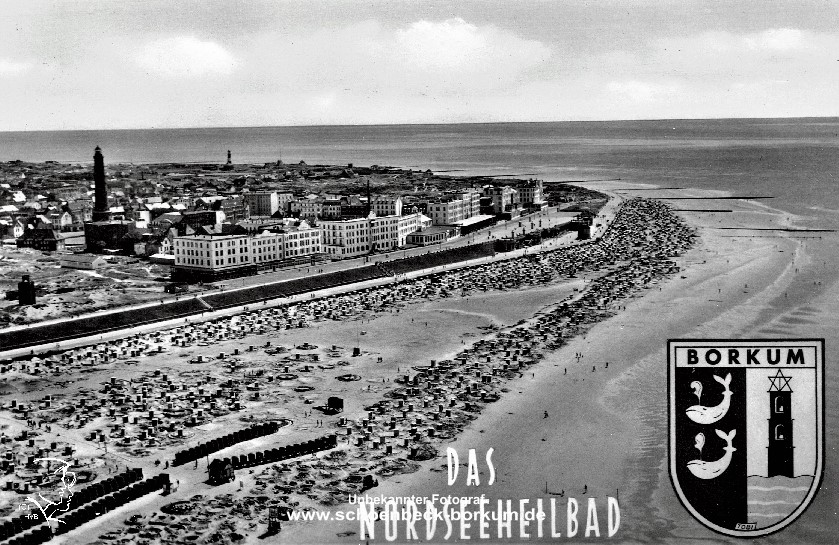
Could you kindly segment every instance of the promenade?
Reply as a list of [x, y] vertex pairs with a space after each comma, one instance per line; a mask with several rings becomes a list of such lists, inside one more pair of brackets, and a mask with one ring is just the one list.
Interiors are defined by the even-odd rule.
[[[88, 342], [118, 338], [120, 330], [148, 330], [149, 326], [157, 325], [164, 327], [179, 320], [210, 319], [222, 309], [240, 309], [255, 304], [279, 304], [299, 295], [350, 284], [360, 287], [376, 285], [375, 280], [386, 277], [386, 269], [379, 266], [395, 259], [405, 259], [450, 250], [462, 249], [479, 244], [565, 224], [576, 214], [545, 209], [539, 213], [502, 223], [496, 226], [438, 245], [414, 248], [309, 267], [289, 269], [218, 283], [219, 291], [161, 299], [160, 303], [149, 303], [118, 308], [87, 314], [70, 319], [58, 319], [12, 327], [0, 331], [0, 354], [5, 357], [15, 357], [24, 354], [81, 345]], [[476, 253], [473, 249], [463, 257], [461, 267], [475, 261], [468, 256]], [[551, 247], [552, 241], [548, 241], [532, 252]], [[419, 272], [426, 269], [414, 266]], [[506, 259], [502, 254], [498, 259]]]

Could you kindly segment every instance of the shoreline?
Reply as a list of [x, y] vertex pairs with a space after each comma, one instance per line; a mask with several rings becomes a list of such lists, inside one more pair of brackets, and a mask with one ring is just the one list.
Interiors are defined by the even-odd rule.
[[[515, 383], [517, 395], [505, 395], [501, 401], [488, 407], [450, 446], [461, 452], [474, 447], [479, 453], [494, 447], [493, 461], [500, 480], [494, 487], [447, 486], [445, 473], [428, 472], [439, 460], [424, 463], [422, 469], [395, 482], [387, 482], [369, 492], [386, 496], [485, 493], [508, 498], [551, 497], [539, 493], [547, 476], [549, 491], [561, 490], [572, 496], [580, 496], [583, 486], [592, 494], [619, 496], [626, 509], [617, 541], [644, 541], [685, 537], [715, 541], [727, 541], [692, 519], [677, 501], [669, 480], [666, 461], [666, 406], [666, 384], [662, 373], [666, 338], [707, 336], [734, 337], [736, 332], [762, 331], [757, 327], [768, 322], [767, 312], [776, 317], [795, 307], [798, 300], [773, 309], [769, 306], [793, 286], [794, 266], [802, 261], [802, 241], [782, 236], [771, 239], [728, 238], [707, 228], [714, 221], [760, 221], [788, 226], [794, 223], [793, 215], [753, 201], [736, 206], [745, 219], [730, 213], [705, 221], [682, 212], [677, 214], [701, 231], [701, 243], [677, 259], [684, 271], [662, 283], [662, 291], [649, 291], [626, 302], [626, 310], [593, 326], [584, 337], [575, 337], [573, 341], [550, 355], [535, 367], [535, 380], [521, 379]], [[607, 378], [605, 373], [579, 378], [571, 388], [560, 384], [562, 378], [553, 367], [569, 360], [580, 351], [584, 361], [610, 361], [616, 372]], [[283, 542], [309, 542], [316, 534], [332, 542], [348, 543], [351, 539], [333, 539], [341, 532], [358, 531], [358, 524], [328, 525], [320, 522], [296, 524], [285, 531]], [[559, 396], [578, 404], [555, 430], [541, 423], [538, 413]], [[788, 540], [806, 542], [811, 533], [784, 532]], [[829, 509], [830, 500], [821, 495], [809, 511]], [[678, 311], [665, 321], [656, 313]], [[567, 409], [568, 403], [554, 402], [557, 412]], [[689, 296], [687, 288], [698, 290], [697, 295]], [[802, 520], [796, 525], [801, 530], [808, 525]], [[689, 189], [704, 194], [717, 192]]]
[[[493, 286], [489, 286], [490, 292], [484, 295], [480, 295], [480, 290], [477, 291], [479, 300], [482, 299], [487, 300], [491, 299], [495, 302], [501, 300], [505, 297], [511, 297], [518, 299], [534, 295], [534, 290], [526, 290], [522, 292], [517, 289], [503, 293], [510, 288], [517, 288], [520, 282], [524, 282], [525, 285], [534, 285], [537, 297], [533, 302], [537, 304], [538, 308], [542, 306], [541, 301], [538, 297], [538, 292], [547, 290], [548, 291], [565, 290], [569, 289], [568, 282], [551, 282], [544, 285], [545, 279], [539, 280], [540, 276], [552, 269], [549, 266], [546, 270], [543, 265], [540, 273], [536, 270], [529, 270], [537, 263], [533, 261], [543, 259], [540, 257], [532, 256], [527, 259], [515, 261], [512, 268], [506, 266], [490, 265], [483, 265], [475, 269], [463, 272], [469, 277], [474, 277], [474, 281], [481, 282], [481, 276], [491, 271], [497, 277]], [[601, 246], [595, 245], [581, 245], [563, 248], [563, 250], [571, 253], [567, 255], [561, 251], [559, 253], [553, 252], [549, 255], [558, 260], [557, 266], [559, 267], [558, 273], [561, 278], [565, 278], [568, 273], [565, 269], [570, 266], [572, 279], [574, 275], [573, 271], [577, 270], [579, 266], [582, 266], [582, 270], [586, 271], [590, 270], [593, 276], [592, 281], [596, 282], [599, 277], [607, 278], [612, 273], [600, 271], [598, 267], [599, 260], [604, 251], [606, 256], [611, 254]], [[651, 214], [647, 220], [646, 227], [649, 233], [662, 237], [673, 236], [673, 232], [664, 226], [667, 224], [661, 225], [661, 229], [654, 227], [658, 212], [652, 212], [662, 208], [649, 204], [647, 204], [643, 201], [639, 201], [631, 207], [626, 207], [630, 210], [625, 213], [621, 220], [618, 224], [622, 226], [613, 237], [626, 237], [627, 233], [621, 234], [620, 229], [626, 230], [628, 227], [630, 230], [641, 229], [645, 227], [631, 227], [634, 225], [632, 218], [637, 217], [632, 214]], [[649, 269], [653, 274], [654, 278], [660, 276], [670, 265], [668, 261], [662, 261], [659, 265], [653, 266]], [[457, 282], [464, 282], [459, 272], [454, 272], [446, 277], [457, 285]], [[580, 293], [580, 297], [587, 298], [592, 297], [591, 290], [585, 290]], [[532, 314], [528, 312], [522, 316], [523, 320], [520, 320], [513, 325], [519, 326]], [[508, 281], [503, 278], [508, 275], [513, 275], [510, 277], [514, 280], [514, 284], [506, 287], [504, 286]], [[469, 280], [464, 286], [468, 286], [470, 290], [479, 288], [476, 284]], [[571, 256], [576, 254], [582, 258], [582, 263], [577, 264]], [[467, 298], [462, 300], [454, 299], [455, 304], [460, 303], [469, 303], [469, 299]], [[630, 266], [625, 274], [634, 275], [638, 272], [633, 272]], [[467, 402], [465, 408], [467, 414], [475, 409], [469, 409], [469, 402]], [[621, 248], [625, 255], [627, 251], [620, 243], [615, 248]], [[672, 217], [665, 215], [663, 221], [668, 221], [672, 222]], [[583, 323], [590, 323], [593, 318], [583, 319]], [[458, 413], [464, 409], [458, 401]], [[414, 308], [410, 310], [422, 312], [422, 308]], [[433, 299], [421, 306], [433, 304]], [[478, 344], [486, 343], [485, 337]], [[608, 296], [608, 290], [605, 290], [603, 296]], [[604, 240], [603, 244], [607, 245], [611, 243]], [[572, 326], [571, 331], [576, 330], [576, 326]], [[521, 279], [515, 280], [516, 276], [521, 276]], [[448, 287], [449, 290], [461, 288]], [[641, 211], [632, 211], [639, 207]], [[573, 281], [569, 283], [572, 285], [578, 281]], [[304, 331], [300, 331], [301, 335], [307, 333]], [[643, 210], [650, 210], [650, 212], [643, 212]], [[590, 276], [587, 272], [583, 276]], [[357, 464], [359, 460], [353, 459]], [[615, 238], [615, 243], [617, 243], [618, 238]], [[467, 417], [467, 420], [475, 417]], [[505, 335], [505, 333], [501, 333], [498, 335]], [[420, 361], [425, 358], [420, 357]], [[503, 374], [509, 375], [509, 372]], [[505, 380], [501, 379], [503, 384]], [[480, 399], [483, 400], [483, 394]], [[657, 254], [653, 250], [653, 254]], [[549, 273], [552, 275], [557, 273]], [[500, 287], [501, 291], [497, 291]], [[574, 291], [578, 291], [576, 287]], [[484, 337], [480, 333], [479, 336]], [[536, 356], [541, 357], [537, 353]], [[525, 357], [525, 361], [529, 358]], [[678, 228], [675, 232], [678, 233]], [[594, 315], [598, 314], [595, 311]], [[308, 335], [311, 336], [311, 331]], [[516, 350], [517, 354], [520, 351]], [[485, 287], [480, 289], [487, 289]], [[655, 259], [661, 259], [660, 257]]]
[[[534, 375], [513, 380], [499, 402], [491, 403], [451, 444], [464, 454], [468, 448], [494, 448], [499, 481], [491, 490], [480, 486], [479, 491], [503, 494], [513, 498], [536, 498], [546, 486], [542, 478], [547, 472], [550, 491], [563, 490], [570, 496], [583, 497], [580, 487], [585, 485], [588, 496], [614, 494], [645, 512], [642, 517], [625, 510], [618, 540], [648, 540], [670, 535], [684, 525], [693, 536], [699, 527], [682, 509], [673, 495], [661, 456], [666, 444], [657, 427], [664, 396], [655, 370], [660, 368], [662, 347], [651, 341], [651, 331], [679, 336], [707, 324], [725, 331], [732, 324], [760, 321], [754, 317], [745, 322], [744, 308], [756, 316], [793, 283], [775, 281], [793, 275], [787, 260], [801, 243], [788, 237], [775, 237], [785, 250], [772, 255], [764, 250], [779, 247], [772, 240], [723, 237], [706, 229], [697, 246], [675, 260], [683, 269], [661, 285], [662, 291], [649, 290], [624, 300], [626, 309], [591, 326], [583, 337], [577, 336], [526, 371]], [[446, 460], [439, 457], [420, 464], [420, 471], [390, 477], [371, 490], [371, 494], [418, 495], [424, 492], [455, 494], [458, 488], [445, 485], [445, 470], [434, 469]], [[287, 524], [280, 535], [266, 542], [353, 542], [357, 525], [316, 523]], [[533, 294], [534, 290], [553, 291], [547, 287], [530, 287], [522, 291], [490, 292], [484, 297], [485, 311], [464, 313], [463, 301], [427, 302], [402, 308], [403, 320], [432, 308], [459, 317], [470, 316], [487, 318], [493, 316], [492, 299], [514, 301], [518, 295]], [[705, 294], [727, 286], [725, 301], [686, 295], [688, 286]], [[746, 207], [747, 218], [785, 220], [780, 213]], [[116, 522], [114, 515], [94, 527], [97, 533]], [[292, 336], [301, 339], [313, 339], [314, 331], [301, 330]], [[675, 318], [662, 322], [663, 310], [677, 310]], [[429, 342], [420, 335], [413, 342], [416, 351]], [[573, 352], [585, 354], [575, 367], [570, 366]], [[82, 543], [76, 531], [67, 536], [67, 543]], [[592, 363], [597, 367], [597, 373], [576, 373]], [[530, 321], [546, 311], [543, 304], [536, 313], [523, 316]], [[749, 279], [750, 291], [737, 287], [743, 278]], [[572, 377], [556, 373], [567, 364]], [[542, 410], [550, 410], [550, 419], [540, 419]], [[356, 327], [350, 323], [340, 327], [349, 331]], [[372, 318], [374, 331], [381, 313]], [[606, 360], [611, 363], [608, 371], [601, 366]], [[444, 328], [434, 334], [451, 334]], [[90, 530], [81, 530], [88, 539]]]

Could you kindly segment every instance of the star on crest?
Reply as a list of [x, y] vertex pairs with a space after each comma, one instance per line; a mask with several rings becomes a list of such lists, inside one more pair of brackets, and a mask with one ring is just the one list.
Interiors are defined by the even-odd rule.
[[783, 374], [780, 369], [778, 369], [776, 375], [768, 377], [771, 383], [770, 390], [768, 391], [792, 391], [789, 382], [793, 377], [788, 377]]

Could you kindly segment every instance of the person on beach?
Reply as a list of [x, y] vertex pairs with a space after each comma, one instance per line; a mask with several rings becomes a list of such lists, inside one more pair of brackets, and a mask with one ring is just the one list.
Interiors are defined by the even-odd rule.
[[544, 415], [543, 418], [545, 419], [549, 417], [548, 412], [546, 411], [544, 411]]

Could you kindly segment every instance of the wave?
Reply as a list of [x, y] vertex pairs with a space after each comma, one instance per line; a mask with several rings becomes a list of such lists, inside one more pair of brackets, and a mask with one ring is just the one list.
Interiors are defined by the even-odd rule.
[[790, 480], [794, 480], [808, 478], [812, 479], [814, 476], [810, 474], [801, 474], [794, 477], [785, 477], [783, 476], [767, 477], [763, 475], [751, 474], [747, 475], [748, 479], [755, 479], [772, 480], [779, 479]]
[[747, 514], [748, 517], [761, 517], [770, 518], [787, 517], [790, 513], [777, 513], [765, 514], [749, 512]]
[[777, 504], [794, 505], [799, 505], [801, 502], [792, 502], [780, 500], [770, 501], [762, 501], [752, 500], [747, 502], [750, 505], [773, 505]]
[[748, 486], [748, 490], [769, 491], [780, 490], [791, 491], [806, 491], [810, 489], [810, 487], [795, 487], [795, 488], [779, 486], [769, 487], [752, 486]]

